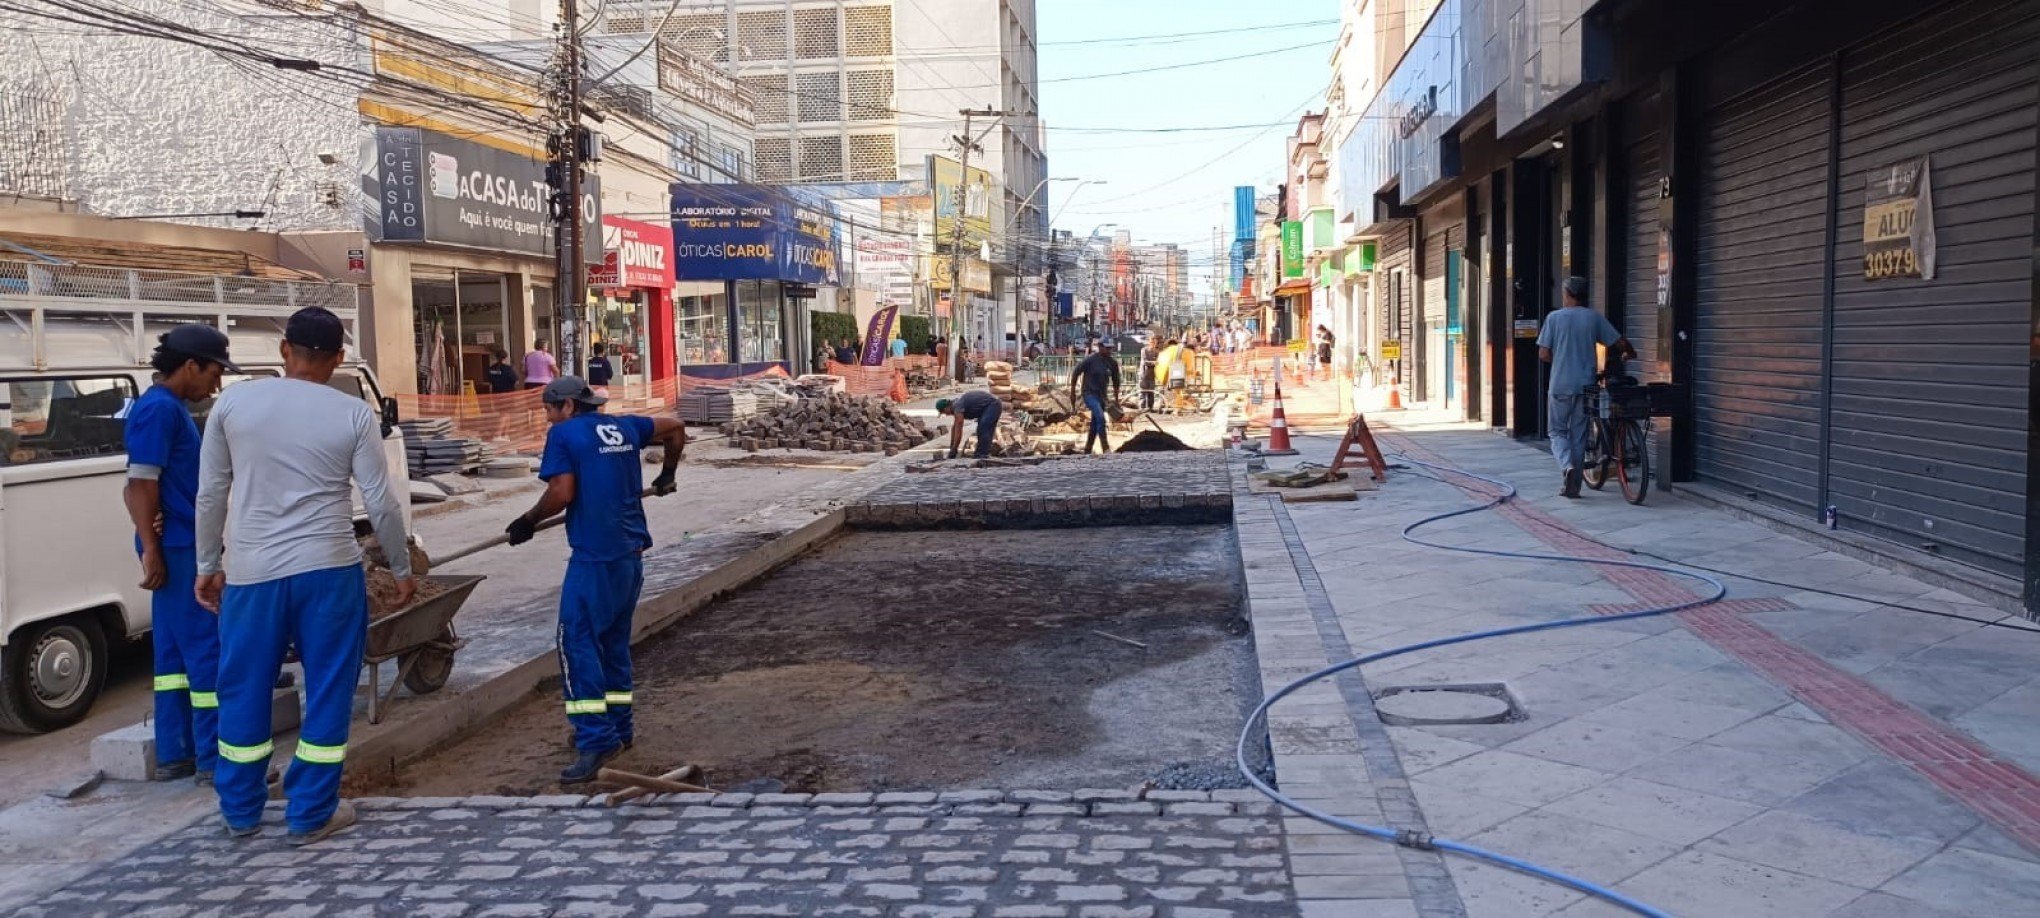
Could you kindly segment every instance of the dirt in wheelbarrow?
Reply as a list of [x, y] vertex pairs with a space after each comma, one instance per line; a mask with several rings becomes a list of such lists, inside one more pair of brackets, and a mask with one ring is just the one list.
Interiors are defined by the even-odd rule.
[[[402, 610], [396, 603], [397, 583], [393, 574], [385, 568], [369, 567], [366, 573], [370, 615], [371, 620], [383, 618]], [[416, 593], [411, 605], [419, 603], [448, 591], [448, 586], [420, 577], [416, 579]]]
[[[840, 538], [639, 645], [635, 655], [636, 743], [611, 766], [653, 775], [697, 763], [715, 788], [770, 778], [794, 792], [994, 787], [1030, 788], [1127, 787], [1150, 779], [1165, 787], [1239, 786], [1230, 753], [1245, 715], [1259, 699], [1259, 683], [1242, 609], [1237, 553], [1229, 526], [1198, 526], [975, 533], [859, 533]], [[382, 793], [442, 795], [554, 793], [557, 773], [572, 757], [556, 685], [480, 733], [407, 768]]]

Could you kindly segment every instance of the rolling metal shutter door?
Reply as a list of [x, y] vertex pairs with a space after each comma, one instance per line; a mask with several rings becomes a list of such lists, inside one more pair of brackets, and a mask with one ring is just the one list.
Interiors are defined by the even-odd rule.
[[1661, 146], [1656, 128], [1659, 94], [1654, 91], [1634, 95], [1625, 102], [1623, 144], [1628, 188], [1623, 276], [1624, 332], [1639, 353], [1629, 370], [1644, 382], [1669, 381], [1669, 375], [1658, 371], [1659, 345], [1657, 294], [1657, 271]]
[[[1831, 499], [1851, 527], [1916, 546], [1931, 543], [1946, 557], [2013, 576], [2021, 574], [2025, 524], [2029, 317], [2032, 306], [2035, 152], [2036, 61], [2040, 55], [2040, 22], [2029, 3], [1995, 1], [1958, 4], [1843, 55], [1840, 210], [1838, 224], [1829, 486]], [[1862, 222], [1867, 175], [1921, 154], [1928, 156], [1938, 261], [1935, 279], [1863, 279]]]
[[1821, 393], [1821, 346], [1830, 82], [1828, 65], [1802, 69], [1712, 108], [1706, 115], [1696, 256], [1697, 302], [1695, 398], [1699, 474], [1733, 490], [1810, 513], [1817, 503]]

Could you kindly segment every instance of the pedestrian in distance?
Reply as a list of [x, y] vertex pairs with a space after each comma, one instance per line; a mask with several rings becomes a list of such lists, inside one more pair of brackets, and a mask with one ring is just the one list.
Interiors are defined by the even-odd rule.
[[490, 363], [485, 372], [485, 380], [492, 394], [504, 394], [517, 391], [519, 386], [516, 370], [509, 364], [507, 352], [500, 346], [494, 346], [490, 352]]
[[1579, 499], [1583, 478], [1582, 467], [1592, 408], [1584, 391], [1595, 382], [1597, 371], [1597, 346], [1608, 346], [1619, 360], [1635, 356], [1633, 345], [1601, 314], [1585, 306], [1589, 286], [1585, 277], [1571, 276], [1563, 284], [1563, 307], [1547, 317], [1537, 339], [1540, 359], [1549, 364], [1548, 391], [1549, 427], [1552, 451], [1563, 476], [1562, 497]]
[[128, 408], [123, 428], [129, 463], [123, 499], [132, 522], [142, 573], [141, 587], [151, 593], [156, 781], [193, 777], [200, 786], [213, 784], [218, 754], [218, 670], [220, 643], [217, 617], [198, 604], [196, 593], [196, 504], [200, 475], [200, 433], [187, 404], [209, 398], [220, 390], [223, 372], [241, 372], [229, 359], [227, 335], [208, 325], [187, 323], [161, 336], [150, 361], [158, 376], [155, 384]]
[[1160, 354], [1159, 344], [1151, 335], [1146, 341], [1141, 352], [1137, 378], [1141, 399], [1142, 410], [1153, 410], [1155, 406], [1155, 397], [1156, 383], [1154, 370]]
[[661, 496], [674, 493], [676, 470], [686, 443], [685, 426], [674, 418], [603, 414], [600, 407], [608, 401], [580, 378], [563, 375], [542, 392], [549, 427], [538, 476], [547, 486], [532, 509], [512, 521], [506, 529], [512, 546], [530, 541], [540, 523], [564, 511], [570, 555], [561, 592], [556, 638], [566, 713], [578, 757], [559, 776], [564, 786], [594, 781], [601, 767], [634, 742], [631, 637], [634, 613], [643, 585], [643, 552], [653, 546], [643, 505], [641, 449], [656, 443], [664, 448], [663, 463], [650, 491]]
[[556, 360], [549, 351], [547, 342], [542, 338], [534, 342], [533, 349], [525, 354], [523, 360], [525, 389], [541, 389], [557, 377], [558, 367]]
[[1120, 397], [1121, 376], [1114, 355], [1114, 342], [1107, 338], [1101, 341], [1098, 351], [1079, 362], [1072, 372], [1070, 383], [1070, 399], [1073, 404], [1077, 402], [1080, 388], [1082, 401], [1090, 413], [1088, 432], [1084, 452], [1088, 454], [1095, 443], [1103, 452], [1110, 453], [1107, 431], [1106, 389], [1109, 380], [1112, 402], [1116, 406]]
[[974, 457], [980, 459], [988, 458], [996, 437], [997, 423], [1003, 407], [998, 398], [984, 390], [974, 390], [963, 394], [954, 400], [940, 398], [935, 405], [937, 413], [951, 417], [950, 445], [946, 456], [951, 459], [959, 458], [964, 421], [976, 421], [976, 441]]
[[849, 338], [844, 338], [839, 340], [833, 356], [837, 363], [847, 365], [856, 365], [859, 361], [859, 356], [853, 340]]
[[1333, 366], [1333, 359], [1332, 354], [1335, 343], [1335, 338], [1332, 332], [1325, 325], [1318, 325], [1314, 341], [1318, 366], [1329, 375]]
[[[196, 501], [196, 600], [219, 615], [219, 762], [215, 785], [229, 836], [255, 835], [268, 795], [265, 776], [272, 751], [271, 698], [287, 649], [295, 645], [303, 668], [305, 708], [294, 760], [284, 781], [290, 844], [310, 844], [354, 823], [354, 811], [338, 797], [369, 618], [361, 548], [355, 538], [352, 494], [357, 487], [377, 539], [386, 548], [409, 545], [401, 504], [386, 465], [379, 419], [365, 402], [328, 385], [344, 357], [345, 329], [339, 317], [321, 307], [307, 307], [290, 316], [281, 348], [285, 376], [239, 383], [222, 393], [209, 415], [201, 448], [199, 489]], [[386, 550], [398, 608], [410, 603], [416, 590], [407, 549]]]
[[908, 344], [906, 340], [896, 334], [890, 341], [888, 345], [888, 356], [895, 359], [907, 356], [908, 350]]
[[614, 368], [608, 356], [610, 349], [606, 344], [598, 343], [592, 346], [587, 368], [587, 383], [600, 394], [607, 396], [607, 389], [615, 374]]

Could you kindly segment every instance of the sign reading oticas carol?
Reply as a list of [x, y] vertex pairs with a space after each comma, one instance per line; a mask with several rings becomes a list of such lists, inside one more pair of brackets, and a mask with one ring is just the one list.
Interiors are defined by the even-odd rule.
[[1933, 224], [1929, 158], [1922, 156], [1872, 171], [1867, 178], [1863, 234], [1865, 279], [1912, 278], [1932, 280], [1935, 274], [1935, 234]]
[[676, 183], [671, 188], [674, 261], [678, 278], [693, 280], [775, 280], [830, 286], [837, 281], [833, 230], [829, 216], [798, 204], [782, 189], [757, 185]]

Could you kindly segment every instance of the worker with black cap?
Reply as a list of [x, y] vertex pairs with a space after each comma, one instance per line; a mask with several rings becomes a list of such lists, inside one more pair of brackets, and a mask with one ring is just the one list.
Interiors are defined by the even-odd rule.
[[153, 386], [128, 408], [123, 428], [129, 468], [123, 498], [135, 531], [142, 572], [141, 587], [150, 591], [154, 674], [154, 726], [157, 781], [194, 777], [199, 785], [211, 785], [217, 761], [219, 632], [217, 618], [196, 603], [195, 508], [199, 484], [200, 436], [188, 404], [209, 398], [220, 390], [223, 372], [240, 372], [228, 357], [228, 337], [212, 325], [184, 324], [161, 336], [150, 361], [158, 376]]
[[997, 424], [1002, 412], [1002, 402], [987, 390], [974, 390], [964, 393], [955, 399], [938, 399], [934, 406], [937, 414], [951, 417], [951, 435], [947, 456], [951, 459], [959, 458], [963, 435], [963, 421], [976, 421], [976, 442], [974, 456], [979, 459], [988, 458], [996, 438]]
[[1110, 387], [1111, 404], [1116, 410], [1120, 397], [1120, 373], [1114, 354], [1114, 342], [1110, 339], [1100, 339], [1097, 350], [1079, 362], [1072, 372], [1069, 385], [1070, 400], [1073, 405], [1079, 403], [1079, 391], [1081, 387], [1081, 402], [1089, 411], [1088, 433], [1084, 453], [1089, 454], [1095, 445], [1103, 452], [1111, 452], [1107, 436], [1108, 409], [1106, 400], [1108, 382]]
[[564, 511], [570, 557], [561, 591], [556, 640], [567, 716], [578, 758], [559, 775], [562, 785], [591, 782], [604, 764], [633, 742], [633, 678], [630, 648], [633, 617], [643, 583], [642, 553], [652, 545], [643, 504], [641, 449], [653, 444], [664, 446], [663, 465], [650, 490], [660, 496], [676, 491], [675, 473], [686, 443], [684, 424], [673, 418], [602, 414], [601, 406], [608, 401], [579, 377], [563, 376], [550, 383], [541, 394], [550, 427], [537, 474], [548, 486], [533, 508], [507, 527], [511, 546], [531, 540], [541, 522]]
[[1597, 346], [1608, 346], [1619, 358], [1634, 357], [1634, 348], [1603, 315], [1584, 306], [1589, 284], [1584, 277], [1570, 276], [1563, 282], [1564, 306], [1546, 318], [1538, 338], [1540, 358], [1550, 366], [1548, 383], [1549, 433], [1553, 452], [1563, 476], [1562, 498], [1579, 498], [1591, 407], [1584, 391], [1596, 382], [1598, 358]]
[[[290, 844], [312, 844], [354, 823], [353, 808], [338, 798], [368, 622], [367, 584], [353, 522], [353, 492], [357, 487], [376, 537], [385, 547], [409, 545], [401, 503], [384, 456], [380, 418], [361, 398], [329, 385], [345, 356], [346, 328], [334, 312], [309, 306], [289, 317], [281, 347], [284, 377], [240, 382], [222, 392], [209, 415], [200, 452], [200, 484], [196, 503], [197, 599], [219, 615], [219, 763], [215, 785], [229, 836], [256, 835], [268, 795], [266, 774], [272, 752], [271, 695], [287, 650], [295, 646], [302, 665], [305, 702], [294, 759], [284, 783]], [[396, 585], [393, 606], [406, 606], [416, 593], [408, 550], [385, 551]]]

